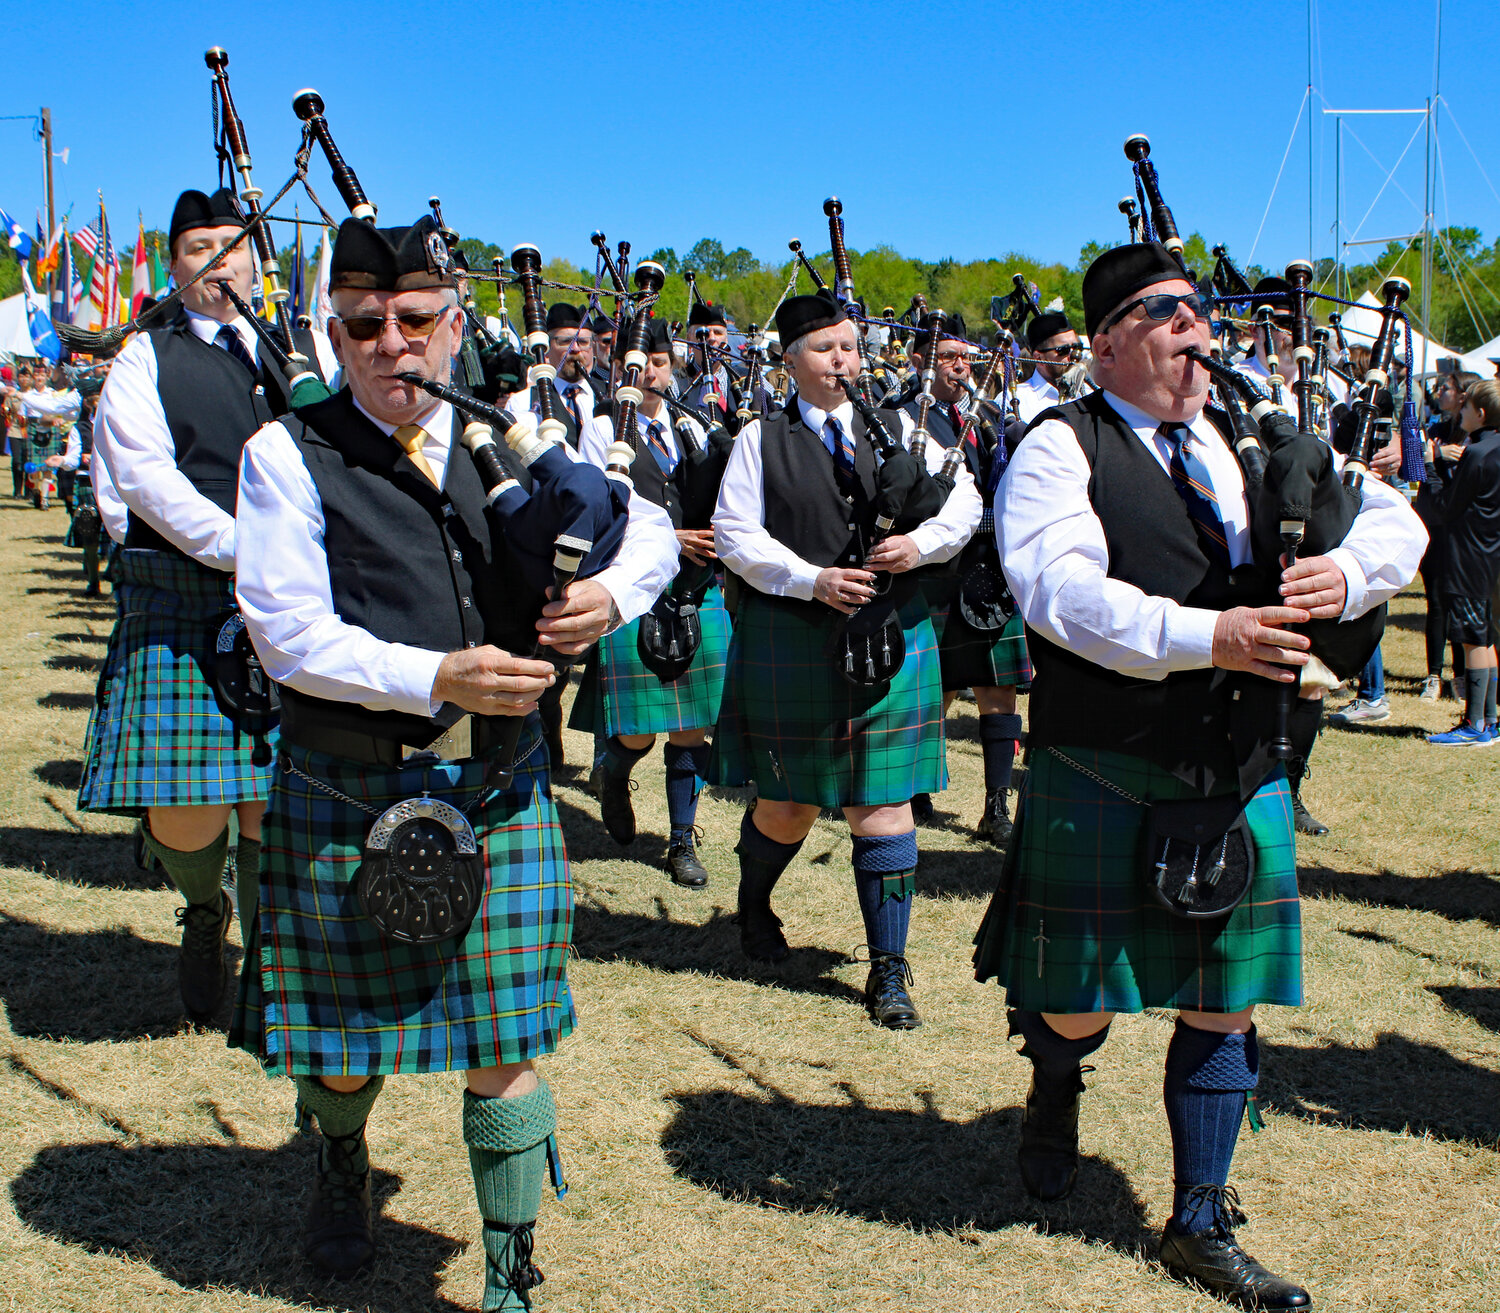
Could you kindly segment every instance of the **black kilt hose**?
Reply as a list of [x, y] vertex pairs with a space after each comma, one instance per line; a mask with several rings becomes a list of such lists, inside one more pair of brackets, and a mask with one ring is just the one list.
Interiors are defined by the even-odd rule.
[[117, 595], [120, 614], [112, 631], [88, 727], [78, 805], [85, 810], [139, 816], [146, 808], [264, 801], [270, 792], [276, 737], [274, 726], [263, 734], [242, 732], [219, 706], [211, 681], [218, 630], [236, 609], [232, 575], [212, 569], [176, 552], [129, 548], [119, 552]]
[[[263, 826], [259, 916], [248, 951], [228, 1043], [257, 1055], [270, 1075], [367, 1075], [464, 1070], [518, 1062], [553, 1052], [576, 1021], [565, 969], [574, 913], [563, 836], [554, 805], [537, 717], [522, 732], [517, 770], [509, 786], [471, 809], [487, 770], [483, 761], [413, 769], [383, 769], [293, 747], [285, 749]], [[432, 946], [390, 941], [364, 915], [356, 892], [362, 847], [375, 818], [309, 782], [308, 776], [377, 810], [425, 792], [468, 813], [488, 875], [480, 908], [465, 936]]]
[[937, 648], [927, 604], [917, 589], [898, 612], [906, 644], [906, 661], [887, 688], [854, 689], [837, 672], [828, 648], [844, 617], [820, 603], [778, 598], [744, 588], [729, 653], [722, 704], [708, 774], [710, 783], [732, 787], [755, 783], [759, 797], [828, 807], [869, 806], [907, 802], [917, 792], [939, 792], [947, 786], [947, 771]]

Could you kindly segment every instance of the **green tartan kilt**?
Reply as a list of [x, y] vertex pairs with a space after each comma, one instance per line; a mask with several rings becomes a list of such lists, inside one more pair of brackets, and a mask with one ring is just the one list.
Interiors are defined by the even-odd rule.
[[1026, 645], [1024, 618], [1018, 610], [999, 632], [976, 631], [955, 610], [944, 633], [940, 651], [943, 688], [945, 692], [968, 688], [1005, 687], [1029, 684], [1033, 676]]
[[[1056, 1013], [1138, 1012], [1147, 1007], [1232, 1012], [1260, 1003], [1296, 1006], [1302, 1002], [1300, 913], [1290, 793], [1284, 771], [1278, 768], [1253, 797], [1245, 811], [1257, 852], [1257, 872], [1246, 899], [1224, 919], [1189, 921], [1161, 908], [1146, 887], [1141, 851], [1146, 812], [1042, 750], [1031, 753], [1029, 774], [999, 885], [975, 939], [976, 979], [998, 978], [1012, 1007]], [[1138, 797], [1157, 802], [1192, 796], [1192, 789], [1165, 771], [1138, 758], [1112, 752], [1062, 748], [1066, 755]]]
[[570, 727], [599, 735], [645, 735], [710, 727], [718, 719], [731, 626], [719, 586], [710, 586], [699, 609], [703, 641], [692, 663], [680, 678], [665, 684], [645, 667], [638, 654], [639, 618], [601, 639], [590, 654], [570, 718]]
[[747, 589], [741, 602], [728, 659], [724, 694], [707, 777], [712, 784], [733, 787], [754, 783], [761, 798], [830, 807], [903, 803], [919, 792], [939, 792], [947, 786], [947, 772], [937, 650], [927, 605], [919, 590], [899, 610], [907, 648], [905, 663], [885, 691], [856, 689], [840, 677], [826, 649], [843, 617], [822, 605], [786, 601]]
[[88, 727], [79, 800], [81, 809], [136, 816], [149, 807], [225, 804], [268, 798], [277, 734], [275, 727], [256, 733], [241, 732], [221, 710], [210, 682], [218, 630], [235, 608], [233, 577], [174, 553], [129, 548], [120, 553], [117, 593], [120, 611], [109, 642]]
[[357, 875], [372, 816], [330, 796], [287, 769], [287, 764], [379, 810], [427, 791], [461, 810], [475, 798], [486, 770], [483, 761], [403, 771], [374, 768], [298, 748], [285, 748], [263, 827], [259, 914], [241, 978], [229, 1044], [256, 1054], [271, 1075], [364, 1075], [462, 1070], [529, 1060], [551, 1052], [573, 1029], [575, 1018], [566, 970], [574, 914], [566, 854], [536, 720], [523, 732], [522, 760], [510, 785], [469, 814], [488, 873], [486, 896], [464, 937], [424, 947], [389, 940], [364, 916], [357, 895]]

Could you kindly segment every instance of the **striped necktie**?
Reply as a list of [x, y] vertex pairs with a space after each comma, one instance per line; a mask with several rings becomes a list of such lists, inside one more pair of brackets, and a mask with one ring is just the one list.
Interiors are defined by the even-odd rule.
[[828, 444], [835, 458], [836, 468], [841, 486], [847, 488], [853, 485], [856, 473], [854, 443], [851, 434], [845, 432], [844, 428], [836, 418], [830, 415], [826, 420], [825, 429]]
[[239, 361], [253, 374], [259, 373], [256, 362], [245, 347], [237, 330], [231, 325], [225, 324], [218, 331], [215, 337], [215, 344]]
[[1191, 434], [1186, 426], [1178, 424], [1163, 424], [1159, 430], [1174, 446], [1169, 468], [1172, 482], [1185, 504], [1190, 518], [1199, 532], [1202, 545], [1211, 558], [1227, 568], [1230, 564], [1226, 530], [1206, 464], [1189, 449]]
[[580, 390], [579, 386], [575, 384], [569, 384], [562, 389], [562, 397], [573, 419], [575, 426], [581, 430], [583, 423], [579, 406], [576, 399]]
[[651, 421], [646, 428], [646, 436], [654, 457], [665, 475], [670, 476], [673, 472], [677, 463], [676, 457], [666, 445], [663, 438], [664, 428], [660, 421]]
[[436, 488], [440, 486], [436, 473], [427, 460], [422, 450], [426, 436], [426, 430], [421, 425], [409, 424], [397, 428], [393, 435], [413, 464], [427, 479]]

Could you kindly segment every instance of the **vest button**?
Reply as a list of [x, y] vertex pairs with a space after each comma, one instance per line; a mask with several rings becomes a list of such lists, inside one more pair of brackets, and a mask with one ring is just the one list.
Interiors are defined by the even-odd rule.
[[463, 609], [471, 609], [471, 599], [464, 597], [461, 600], [461, 605]]
[[857, 526], [855, 522], [848, 522], [847, 529], [852, 532], [857, 530]]
[[462, 554], [460, 550], [454, 549], [452, 553], [452, 558], [454, 562], [462, 562]]

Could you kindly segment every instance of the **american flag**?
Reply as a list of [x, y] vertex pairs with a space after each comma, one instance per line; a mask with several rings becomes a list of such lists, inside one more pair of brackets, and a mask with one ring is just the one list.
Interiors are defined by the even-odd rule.
[[73, 239], [83, 251], [86, 258], [92, 259], [98, 249], [99, 235], [96, 229], [98, 220], [73, 234]]

